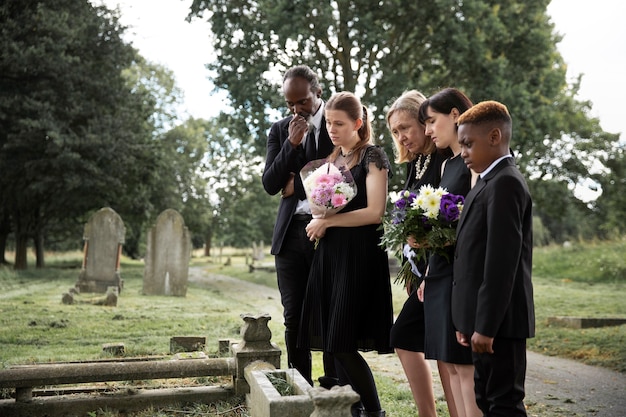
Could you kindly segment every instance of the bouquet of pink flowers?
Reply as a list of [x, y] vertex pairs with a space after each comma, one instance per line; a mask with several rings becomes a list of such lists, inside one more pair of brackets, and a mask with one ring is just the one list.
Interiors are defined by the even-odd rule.
[[324, 159], [311, 161], [304, 166], [300, 172], [302, 181], [312, 213], [313, 218], [322, 218], [336, 213], [345, 207], [354, 197], [357, 191], [356, 186], [349, 170], [344, 166], [338, 167]]
[[[381, 245], [394, 251], [394, 255], [402, 262], [404, 256], [409, 259], [403, 265], [395, 281], [404, 283], [416, 281], [417, 275], [412, 268], [418, 260], [426, 260], [431, 253], [438, 253], [447, 257], [446, 247], [454, 244], [456, 239], [456, 227], [463, 208], [464, 200], [463, 196], [451, 194], [444, 188], [435, 188], [429, 185], [423, 185], [417, 193], [408, 190], [404, 190], [395, 194], [390, 192], [390, 199], [393, 205], [391, 210], [383, 220], [383, 226], [384, 230]], [[418, 247], [411, 247], [407, 250], [405, 246], [409, 237], [413, 238]]]

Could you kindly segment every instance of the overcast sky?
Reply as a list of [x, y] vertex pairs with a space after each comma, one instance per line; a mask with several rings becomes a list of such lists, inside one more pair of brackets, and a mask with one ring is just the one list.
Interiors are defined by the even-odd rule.
[[[568, 66], [568, 80], [582, 73], [583, 77], [579, 98], [593, 101], [592, 115], [599, 118], [603, 129], [612, 133], [625, 132], [622, 121], [624, 111], [621, 107], [626, 93], [625, 79], [626, 71], [626, 25], [622, 21], [626, 11], [626, 2], [622, 0], [553, 0], [547, 9], [557, 30], [565, 38], [557, 46]], [[190, 23], [185, 21], [191, 0], [104, 0], [107, 7], [112, 8], [119, 4], [122, 15], [122, 23], [129, 26], [129, 41], [149, 60], [165, 66], [174, 72], [178, 86], [185, 92], [184, 112], [196, 118], [209, 118], [219, 113], [221, 97], [211, 97], [212, 85], [207, 79], [208, 73], [203, 65], [214, 60], [209, 43], [209, 27], [206, 22], [196, 19]]]

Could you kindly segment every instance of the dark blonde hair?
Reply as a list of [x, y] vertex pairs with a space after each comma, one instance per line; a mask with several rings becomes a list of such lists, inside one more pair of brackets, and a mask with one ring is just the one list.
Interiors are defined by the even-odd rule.
[[[361, 118], [363, 123], [357, 132], [360, 140], [354, 148], [352, 153], [348, 158], [346, 162], [351, 167], [360, 161], [363, 150], [372, 144], [372, 138], [371, 117], [368, 115], [366, 107], [362, 105], [360, 100], [353, 93], [347, 92], [340, 92], [332, 95], [325, 105], [325, 110], [337, 110], [344, 111], [353, 122]], [[329, 157], [329, 160], [333, 161], [337, 158], [341, 151], [340, 147], [336, 146], [334, 150]]]
[[[394, 145], [396, 158], [395, 163], [401, 163], [413, 161], [418, 156], [401, 145], [391, 131], [390, 120], [391, 116], [397, 112], [405, 112], [411, 116], [418, 124], [420, 126], [425, 129], [424, 125], [419, 118], [419, 110], [422, 103], [427, 100], [423, 94], [416, 90], [410, 90], [405, 92], [393, 102], [386, 115], [387, 126], [390, 130]], [[428, 141], [425, 147], [425, 154], [430, 154], [436, 151], [436, 146], [433, 141]]]

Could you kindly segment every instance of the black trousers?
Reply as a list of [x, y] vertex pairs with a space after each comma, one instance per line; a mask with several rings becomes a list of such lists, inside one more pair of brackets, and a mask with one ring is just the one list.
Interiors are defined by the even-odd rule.
[[[297, 369], [308, 382], [313, 386], [311, 371], [311, 354], [309, 349], [298, 348], [297, 342], [301, 316], [301, 312], [304, 301], [309, 273], [314, 253], [314, 242], [310, 241], [306, 235], [305, 227], [311, 219], [303, 216], [295, 216], [292, 220], [285, 236], [280, 253], [275, 257], [278, 285], [281, 296], [281, 301], [284, 310], [285, 340], [287, 352], [288, 366]], [[325, 376], [336, 377], [333, 358], [328, 358], [324, 354], [324, 366]]]
[[525, 389], [524, 385], [527, 365], [526, 354], [526, 339], [517, 339], [495, 338], [493, 346], [494, 354], [485, 354], [472, 353], [473, 361], [475, 368], [475, 389], [477, 405], [486, 417], [512, 417], [527, 416], [524, 405]]

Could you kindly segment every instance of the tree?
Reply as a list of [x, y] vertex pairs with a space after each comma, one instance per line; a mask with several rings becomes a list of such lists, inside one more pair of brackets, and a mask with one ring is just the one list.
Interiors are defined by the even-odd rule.
[[597, 223], [584, 203], [575, 197], [566, 182], [554, 180], [544, 180], [536, 179], [529, 181], [529, 186], [533, 200], [534, 208], [534, 215], [549, 232], [543, 231], [539, 237], [549, 241], [562, 242], [569, 240], [575, 240], [594, 237], [597, 232]]
[[103, 7], [94, 7], [86, 0], [17, 1], [9, 0], [0, 4], [0, 121], [0, 166], [3, 174], [0, 180], [0, 211], [2, 240], [6, 241], [8, 218], [16, 241], [15, 268], [26, 269], [26, 251], [28, 239], [34, 239], [37, 256], [37, 266], [43, 266], [43, 245], [47, 229], [62, 228], [70, 221], [87, 217], [89, 212], [104, 206], [111, 206], [123, 196], [128, 196], [126, 208], [145, 213], [143, 198], [151, 177], [145, 167], [156, 166], [150, 118], [154, 110], [144, 95], [132, 90], [122, 72], [131, 66], [137, 52], [122, 40], [124, 28], [119, 24], [117, 15]]
[[589, 116], [592, 103], [575, 100], [579, 83], [568, 85], [565, 78], [566, 68], [555, 46], [561, 40], [545, 11], [550, 0], [508, 1], [492, 0], [411, 2], [404, 0], [383, 0], [375, 7], [367, 0], [342, 0], [314, 4], [281, 0], [193, 0], [189, 16], [206, 16], [211, 25], [217, 61], [208, 65], [215, 74], [214, 85], [227, 91], [234, 109], [238, 135], [251, 135], [257, 153], [262, 154], [272, 109], [285, 109], [280, 89], [282, 71], [295, 64], [304, 63], [316, 69], [331, 91], [354, 90], [376, 114], [375, 130], [379, 142], [391, 153], [391, 143], [384, 121], [384, 110], [404, 89], [417, 88], [428, 95], [445, 86], [455, 86], [465, 91], [476, 102], [491, 98], [506, 103], [513, 117], [515, 133], [512, 148], [523, 171], [546, 181], [565, 181], [570, 187], [591, 176], [590, 167], [602, 161], [618, 136], [603, 132], [597, 120]]
[[204, 174], [206, 170], [205, 163], [205, 157], [209, 143], [207, 132], [211, 123], [205, 120], [191, 118], [165, 133], [161, 139], [166, 156], [167, 165], [160, 174], [161, 178], [160, 185], [161, 191], [155, 194], [161, 196], [160, 201], [157, 205], [159, 212], [169, 207], [180, 211], [191, 234], [194, 247], [200, 247], [204, 242], [213, 220], [213, 209], [209, 194], [207, 179]]
[[600, 228], [604, 236], [611, 238], [622, 236], [626, 233], [626, 227], [624, 224], [624, 218], [626, 218], [626, 195], [623, 190], [626, 190], [626, 145], [622, 144], [617, 147], [615, 152], [611, 157], [606, 159], [605, 164], [609, 171], [599, 175], [597, 177], [603, 191], [596, 203], [596, 210], [599, 218]]
[[182, 99], [182, 92], [176, 85], [173, 72], [160, 65], [147, 61], [137, 53], [132, 63], [121, 72], [130, 98], [128, 109], [121, 108], [129, 124], [129, 132], [137, 132], [137, 137], [132, 140], [139, 146], [132, 151], [120, 156], [130, 171], [120, 172], [122, 189], [106, 203], [116, 210], [124, 219], [126, 227], [126, 241], [124, 247], [125, 254], [135, 259], [142, 256], [142, 247], [146, 231], [161, 211], [167, 208], [179, 208], [180, 204], [175, 202], [181, 198], [177, 184], [172, 185], [172, 180], [176, 174], [173, 168], [180, 165], [180, 159], [189, 157], [180, 154], [177, 143], [165, 137], [167, 130], [172, 128], [177, 117], [176, 108]]
[[278, 202], [264, 191], [260, 180], [265, 159], [255, 154], [250, 137], [239, 138], [233, 134], [232, 119], [229, 115], [223, 115], [208, 122], [205, 135], [208, 146], [206, 157], [204, 174], [208, 182], [209, 191], [212, 195], [213, 207], [213, 220], [208, 238], [215, 236], [225, 245], [237, 247], [249, 247], [253, 242], [268, 241], [271, 237]]

